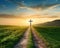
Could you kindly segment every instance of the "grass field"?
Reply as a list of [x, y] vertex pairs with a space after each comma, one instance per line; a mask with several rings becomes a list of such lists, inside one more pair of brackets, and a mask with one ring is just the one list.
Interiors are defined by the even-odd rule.
[[[0, 48], [14, 48], [14, 47], [23, 36], [25, 32], [27, 29], [27, 27], [22, 26], [18, 27], [20, 26], [6, 26], [2, 25], [4, 26], [0, 25]], [[39, 35], [40, 37], [41, 35], [42, 39], [44, 39], [45, 42], [48, 48], [60, 48], [60, 27], [40, 27], [36, 26], [34, 27]], [[30, 32], [28, 41], [27, 48], [35, 48], [33, 39], [32, 32]]]
[[28, 28], [26, 27], [22, 26], [24, 27], [14, 26], [6, 26], [2, 25], [4, 26], [0, 25], [0, 48], [13, 48], [16, 43], [20, 40], [21, 37], [22, 39], [22, 36], [26, 30]]
[[35, 27], [37, 26], [34, 27], [40, 35], [41, 37], [42, 35], [42, 39], [43, 37], [45, 41], [46, 39], [46, 43], [48, 47], [49, 48], [60, 48], [60, 27]]

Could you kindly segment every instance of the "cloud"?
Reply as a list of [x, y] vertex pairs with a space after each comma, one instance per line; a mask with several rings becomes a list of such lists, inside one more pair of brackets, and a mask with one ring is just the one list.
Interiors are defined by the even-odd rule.
[[54, 16], [57, 14], [57, 16], [59, 16], [57, 13], [59, 13], [58, 9], [59, 11], [60, 9], [59, 10], [60, 5], [60, 4], [56, 5], [46, 8], [48, 9], [46, 9], [39, 12], [44, 15]]
[[[54, 6], [58, 5], [59, 3], [58, 2], [59, 0], [56, 0], [53, 3], [52, 1], [50, 2], [50, 0], [35, 0], [35, 1], [33, 0], [31, 2], [32, 2], [32, 4], [31, 3], [29, 3], [30, 0], [27, 2], [27, 0], [4, 0], [9, 2], [11, 2], [17, 5], [17, 6], [19, 6], [19, 8], [26, 8], [26, 9], [31, 9], [31, 10], [43, 10], [48, 8], [52, 8]], [[55, 2], [56, 1], [56, 3]], [[37, 2], [36, 1], [37, 1]], [[35, 3], [34, 3], [35, 2]]]
[[36, 13], [37, 14], [31, 14], [27, 12], [23, 12], [25, 13], [21, 13], [17, 15], [4, 14], [0, 14], [0, 18], [60, 18], [60, 12], [56, 13], [54, 14], [56, 15], [52, 15], [46, 14], [48, 15]]
[[7, 14], [0, 14], [0, 18], [15, 18], [18, 17], [13, 15]]
[[[18, 6], [17, 9], [17, 10], [24, 9], [30, 10], [36, 12], [35, 14], [38, 14], [36, 13], [41, 14], [45, 16], [46, 15], [51, 16], [55, 16], [57, 14], [55, 12], [51, 12], [55, 9], [57, 9], [58, 6], [59, 8], [60, 4], [56, 4], [58, 5], [51, 6], [43, 10], [40, 8], [39, 9], [37, 8], [25, 7], [27, 6], [22, 7]], [[57, 13], [58, 13], [58, 12], [57, 11]]]
[[[21, 0], [22, 1], [16, 0], [6, 0], [15, 4], [16, 4], [21, 7], [26, 7], [30, 8], [34, 9], [32, 8], [37, 9], [43, 9], [53, 6], [57, 5], [59, 3], [48, 3], [47, 0], [41, 0], [43, 1], [39, 0], [40, 3], [38, 5], [37, 1], [35, 4], [33, 0], [32, 3], [32, 4], [25, 3], [24, 1], [25, 1], [27, 2], [27, 0], [23, 0], [23, 1]], [[29, 6], [25, 5], [27, 4], [31, 6]], [[50, 0], [48, 0], [48, 1], [49, 1]], [[58, 0], [56, 0], [56, 1], [57, 1]], [[36, 5], [33, 5], [34, 4]]]
[[55, 5], [50, 7], [47, 8], [51, 10], [54, 9], [55, 9], [60, 6], [60, 4]]
[[37, 12], [43, 9], [40, 8], [36, 8], [26, 7], [27, 6], [21, 7], [20, 6], [16, 8], [18, 9], [16, 10], [25, 9]]
[[[27, 6], [22, 7], [18, 7], [18, 9], [23, 8], [23, 9], [26, 8], [26, 9], [35, 11], [38, 12], [30, 16], [34, 16], [32, 17], [36, 16], [34, 17], [45, 18], [60, 18], [60, 12], [52, 12], [52, 10], [57, 9], [58, 6], [59, 8], [60, 4], [56, 4], [58, 5], [54, 5], [47, 8], [43, 10], [40, 8], [39, 9], [37, 8], [25, 7]], [[37, 13], [38, 13], [38, 14], [37, 15]]]
[[18, 6], [17, 10], [22, 9], [32, 10], [35, 11], [39, 12], [40, 11], [47, 10], [48, 11], [56, 9], [59, 5], [60, 7], [60, 4], [56, 4], [56, 5], [47, 6], [43, 7], [38, 5], [34, 6], [30, 6], [30, 7], [24, 5], [23, 7], [23, 5], [19, 6]]
[[[60, 6], [60, 4], [59, 3], [49, 3], [49, 2], [47, 2], [46, 0], [42, 0], [42, 3], [41, 0], [38, 1], [38, 2], [32, 1], [32, 4], [29, 4], [29, 3], [28, 4], [26, 0], [5, 0], [9, 2], [11, 2], [14, 3], [15, 5], [17, 5], [17, 10], [20, 10], [20, 9], [27, 9], [27, 10], [35, 11], [36, 13], [39, 13], [42, 12], [42, 14], [48, 15], [49, 14], [50, 15], [50, 13], [49, 12], [57, 8], [56, 7]], [[6, 7], [4, 5], [1, 6]], [[24, 1], [26, 1], [25, 3]], [[24, 15], [26, 15], [25, 13]], [[21, 13], [22, 16], [23, 16]], [[35, 4], [33, 5], [33, 4]], [[44, 12], [46, 12], [44, 13]], [[49, 0], [48, 0], [49, 1]], [[57, 1], [57, 0], [56, 0]], [[35, 2], [35, 3], [34, 2]], [[38, 3], [39, 2], [39, 3]], [[29, 5], [30, 5], [30, 6]]]

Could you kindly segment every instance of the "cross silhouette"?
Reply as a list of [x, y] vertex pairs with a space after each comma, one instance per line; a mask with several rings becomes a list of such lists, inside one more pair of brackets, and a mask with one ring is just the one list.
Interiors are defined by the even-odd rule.
[[32, 22], [31, 18], [29, 22], [30, 22], [30, 28], [32, 23]]

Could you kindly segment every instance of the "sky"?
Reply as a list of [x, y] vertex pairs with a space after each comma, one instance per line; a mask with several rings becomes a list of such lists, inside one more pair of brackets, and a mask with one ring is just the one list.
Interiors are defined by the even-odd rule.
[[[33, 20], [34, 18], [35, 22], [37, 22], [37, 23], [43, 23], [45, 19], [46, 20], [45, 22], [47, 22], [47, 21], [51, 21], [56, 19], [60, 19], [60, 0], [0, 0], [0, 24], [4, 24], [5, 21], [7, 25], [9, 21], [11, 21], [12, 19], [13, 18], [15, 20], [15, 19], [18, 20], [18, 18], [27, 20], [26, 19], [29, 20], [29, 19], [32, 19]], [[22, 21], [23, 23], [21, 23], [22, 25], [25, 21], [19, 20], [18, 22], [20, 21], [21, 22]], [[7, 19], [9, 20], [8, 22], [6, 22], [7, 20], [4, 19]], [[38, 22], [40, 20], [40, 22]], [[36, 21], [37, 20], [37, 21]], [[3, 22], [3, 23], [2, 22]], [[19, 24], [20, 24], [20, 23]]]
[[49, 13], [54, 12], [60, 12], [60, 0], [0, 0], [0, 13], [3, 14], [16, 14], [14, 15], [22, 13], [27, 13], [28, 12], [30, 14], [34, 13], [32, 14], [37, 13], [39, 12], [40, 14], [41, 11], [44, 12], [48, 10], [48, 12], [51, 12]]

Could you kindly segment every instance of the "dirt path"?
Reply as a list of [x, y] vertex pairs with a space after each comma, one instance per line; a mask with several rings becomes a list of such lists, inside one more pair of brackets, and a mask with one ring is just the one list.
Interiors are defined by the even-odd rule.
[[[38, 48], [47, 48], [44, 42], [38, 35], [34, 28], [31, 28], [32, 30], [31, 29], [32, 33], [33, 39], [35, 47]], [[29, 37], [30, 27], [25, 33], [22, 38], [17, 45], [16, 44], [14, 48], [27, 48], [28, 41]]]
[[34, 43], [36, 48], [47, 48], [43, 40], [39, 37], [34, 28], [32, 28], [32, 31]]
[[25, 33], [23, 37], [19, 42], [14, 48], [27, 48], [27, 46], [29, 34], [30, 29], [28, 29]]

